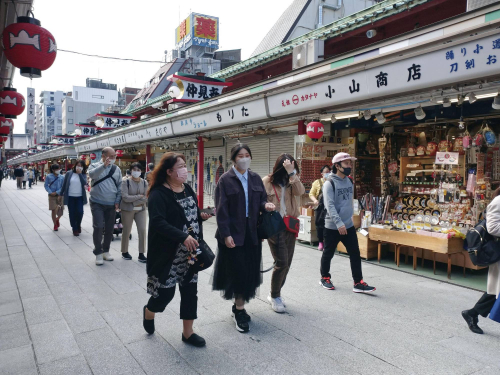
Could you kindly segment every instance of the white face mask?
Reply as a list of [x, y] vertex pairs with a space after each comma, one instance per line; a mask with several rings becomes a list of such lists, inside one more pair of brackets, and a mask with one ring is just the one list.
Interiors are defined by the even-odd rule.
[[83, 171], [83, 167], [76, 167], [76, 171], [78, 172], [82, 172]]
[[141, 175], [141, 171], [132, 171], [131, 174], [133, 178], [139, 178]]
[[251, 162], [251, 158], [249, 157], [245, 158], [242, 158], [237, 160], [236, 163], [239, 169], [240, 168], [242, 170], [247, 170], [250, 166]]
[[329, 172], [328, 173], [324, 173], [323, 176], [325, 179], [330, 178], [328, 177], [332, 174]]
[[116, 159], [109, 159], [110, 163], [110, 165], [113, 165], [115, 163]]
[[60, 174], [61, 170], [58, 170], [54, 171], [55, 174], [58, 175]]

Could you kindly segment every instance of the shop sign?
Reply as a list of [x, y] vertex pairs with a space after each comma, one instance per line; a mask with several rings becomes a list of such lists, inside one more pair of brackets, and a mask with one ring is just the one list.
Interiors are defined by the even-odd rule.
[[336, 106], [342, 104], [375, 98], [379, 96], [385, 96], [449, 84], [454, 84], [460, 81], [471, 80], [500, 73], [500, 33], [496, 35], [413, 57], [396, 62], [311, 85], [270, 96], [268, 100], [270, 115], [276, 117], [288, 114], [321, 108]]
[[122, 134], [117, 136], [111, 137], [109, 139], [109, 145], [111, 146], [122, 145], [126, 143], [126, 139], [125, 134]]
[[52, 140], [56, 140], [59, 145], [73, 145], [74, 143], [74, 138], [70, 136], [52, 136]]
[[96, 131], [97, 131], [96, 127], [92, 127], [82, 126], [80, 127], [82, 134], [79, 136], [86, 137], [93, 136], [97, 134]]
[[218, 49], [219, 47], [219, 21], [218, 17], [209, 16], [195, 13], [191, 13], [187, 18], [182, 21], [175, 31], [175, 48], [184, 51], [194, 45], [208, 47]]
[[80, 153], [87, 152], [85, 151], [90, 151], [98, 149], [97, 143], [95, 142], [91, 142], [91, 143], [83, 145], [77, 146], [77, 151]]
[[436, 155], [435, 164], [444, 165], [458, 165], [459, 157], [459, 152], [437, 152]]
[[35, 125], [35, 89], [30, 87], [28, 88], [27, 89], [27, 121], [28, 129], [33, 129]]
[[160, 125], [150, 128], [148, 128], [144, 129], [144, 139], [147, 140], [162, 138], [173, 135], [171, 123], [168, 123]]
[[98, 140], [96, 141], [97, 145], [97, 149], [98, 148], [102, 149], [103, 148], [111, 146], [108, 138], [105, 139]]
[[202, 80], [199, 76], [176, 73], [166, 79], [176, 84], [178, 90], [173, 90], [169, 91], [169, 95], [176, 101], [187, 102], [196, 102], [216, 97], [222, 94], [223, 88], [232, 86], [232, 82]]
[[145, 129], [140, 129], [142, 130], [139, 130], [128, 133], [125, 134], [126, 142], [127, 143], [131, 143], [140, 142], [144, 140], [146, 135], [147, 135]]
[[182, 120], [172, 121], [173, 130], [175, 135], [205, 130], [237, 124], [262, 120], [267, 118], [265, 103], [264, 99], [259, 99], [247, 103], [241, 104], [211, 112], [203, 115], [196, 116]]

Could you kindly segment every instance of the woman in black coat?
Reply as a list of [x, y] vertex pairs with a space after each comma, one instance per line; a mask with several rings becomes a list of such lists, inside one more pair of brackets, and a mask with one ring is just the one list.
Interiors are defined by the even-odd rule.
[[218, 242], [218, 253], [214, 273], [213, 289], [221, 291], [223, 297], [229, 300], [234, 298], [234, 304], [232, 308], [232, 315], [236, 324], [236, 329], [241, 332], [248, 332], [250, 317], [246, 312], [244, 308], [246, 302], [255, 297], [256, 290], [262, 282], [261, 267], [262, 245], [257, 236], [257, 221], [261, 212], [275, 210], [274, 204], [268, 202], [267, 194], [260, 176], [248, 169], [252, 158], [250, 148], [244, 144], [239, 144], [231, 149], [231, 159], [235, 165], [221, 176], [216, 188], [216, 216], [218, 228], [216, 234]]
[[148, 240], [147, 274], [148, 274], [147, 291], [151, 296], [143, 311], [143, 324], [146, 331], [151, 334], [155, 331], [154, 322], [155, 313], [163, 312], [174, 296], [177, 283], [181, 294], [180, 317], [183, 321], [182, 341], [197, 347], [205, 346], [205, 340], [193, 332], [193, 323], [197, 316], [197, 274], [188, 273], [190, 256], [196, 253], [198, 246], [198, 240], [203, 239], [202, 222], [211, 216], [200, 212], [196, 195], [189, 185], [185, 184], [188, 174], [184, 155], [170, 152], [164, 154], [160, 162], [150, 175], [150, 186], [148, 193], [149, 227]]

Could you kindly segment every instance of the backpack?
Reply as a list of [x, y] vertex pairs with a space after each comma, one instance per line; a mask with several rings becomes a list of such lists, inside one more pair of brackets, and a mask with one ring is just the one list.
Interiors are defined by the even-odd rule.
[[481, 220], [475, 227], [468, 230], [464, 244], [464, 246], [467, 250], [472, 263], [477, 266], [485, 267], [500, 261], [500, 238], [492, 236], [488, 233], [486, 225], [486, 220]]

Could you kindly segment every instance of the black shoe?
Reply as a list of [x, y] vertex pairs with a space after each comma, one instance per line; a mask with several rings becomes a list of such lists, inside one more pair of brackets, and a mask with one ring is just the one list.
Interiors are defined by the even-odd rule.
[[462, 311], [462, 317], [464, 318], [468, 325], [470, 330], [474, 333], [479, 334], [483, 334], [483, 330], [478, 326], [478, 316], [472, 316], [469, 314], [469, 310], [464, 310], [466, 311]]
[[205, 339], [194, 333], [187, 339], [185, 338], [183, 334], [182, 335], [182, 341], [190, 345], [197, 347], [203, 347], [207, 344], [206, 343]]
[[330, 290], [335, 290], [335, 288], [331, 281], [330, 277], [322, 277], [319, 283], [323, 288]]
[[148, 262], [147, 261], [147, 258], [145, 257], [143, 253], [140, 253], [138, 257], [138, 261], [144, 263]]
[[154, 319], [150, 320], [147, 320], [145, 317], [145, 311], [147, 306], [144, 306], [143, 311], [143, 326], [147, 333], [149, 334], [153, 334], [155, 331]]
[[251, 321], [251, 317], [250, 316], [246, 311], [245, 309], [239, 310], [236, 309], [236, 305], [234, 304], [233, 303], [232, 310], [232, 317], [238, 311], [239, 311], [241, 315], [245, 318], [247, 322], [249, 322]]
[[132, 256], [127, 252], [128, 253], [122, 253], [122, 258], [128, 260], [132, 260]]
[[360, 282], [355, 284], [353, 290], [353, 292], [358, 293], [371, 293], [375, 291], [376, 289], [377, 288], [373, 287], [370, 286], [362, 280]]
[[245, 310], [239, 310], [233, 305], [232, 311], [232, 315], [234, 319], [235, 325], [236, 323], [236, 328], [239, 332], [244, 333], [248, 332], [249, 330], [249, 317]]

